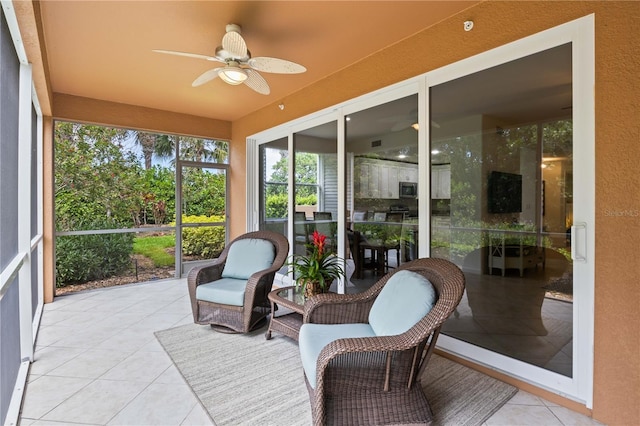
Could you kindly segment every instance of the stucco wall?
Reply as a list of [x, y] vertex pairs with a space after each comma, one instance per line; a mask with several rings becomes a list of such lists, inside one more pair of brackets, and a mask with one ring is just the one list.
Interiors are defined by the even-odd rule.
[[[232, 234], [237, 235], [245, 231], [246, 223], [245, 187], [246, 137], [285, 122], [341, 102], [569, 21], [594, 13], [596, 29], [596, 124], [596, 174], [595, 357], [593, 417], [608, 424], [638, 424], [640, 419], [640, 321], [636, 313], [640, 298], [640, 264], [637, 253], [640, 236], [640, 176], [637, 165], [640, 155], [639, 101], [640, 97], [640, 62], [637, 55], [640, 49], [637, 27], [640, 23], [640, 2], [488, 2], [479, 4], [458, 16], [444, 21], [394, 46], [392, 51], [384, 50], [301, 91], [285, 98], [232, 124], [231, 179]], [[462, 22], [470, 18], [475, 22], [474, 31], [463, 32]], [[281, 102], [287, 106], [283, 112], [276, 106]], [[396, 61], [398, 57], [412, 58], [407, 61]]]

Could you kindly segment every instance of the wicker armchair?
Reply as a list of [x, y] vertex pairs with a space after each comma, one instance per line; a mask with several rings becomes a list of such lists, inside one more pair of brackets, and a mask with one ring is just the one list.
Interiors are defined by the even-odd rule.
[[[275, 274], [283, 265], [288, 254], [289, 244], [285, 236], [271, 231], [257, 231], [243, 234], [232, 241], [212, 264], [192, 269], [189, 273], [187, 280], [194, 321], [198, 324], [209, 324], [218, 331], [233, 333], [245, 333], [253, 329], [270, 311], [270, 304], [266, 295], [271, 291]], [[263, 256], [253, 262], [251, 255], [252, 250]], [[256, 245], [262, 248], [255, 249]]]
[[[434, 348], [442, 324], [456, 308], [464, 292], [465, 280], [463, 273], [455, 264], [443, 259], [427, 258], [408, 262], [381, 278], [373, 287], [362, 293], [349, 295], [321, 294], [309, 300], [305, 306], [305, 320], [300, 333], [300, 348], [304, 366], [306, 355], [305, 380], [310, 398], [314, 425], [335, 424], [364, 425], [397, 424], [428, 424], [433, 417], [420, 382], [422, 374]], [[343, 338], [327, 337], [318, 332], [320, 327], [325, 333], [330, 326], [317, 326], [309, 324], [333, 324], [362, 330], [369, 327], [370, 313], [379, 294], [394, 275], [407, 270], [412, 271], [429, 280], [434, 287], [429, 287], [435, 303], [425, 316], [419, 316], [407, 323], [408, 331], [393, 335], [370, 335], [339, 331]], [[311, 383], [309, 376], [313, 376], [313, 359], [304, 353], [303, 345], [312, 346], [320, 353], [315, 360], [315, 383]], [[404, 273], [396, 278], [386, 295], [404, 285]], [[304, 336], [305, 331], [319, 333], [314, 336]], [[322, 338], [330, 342], [323, 347]]]

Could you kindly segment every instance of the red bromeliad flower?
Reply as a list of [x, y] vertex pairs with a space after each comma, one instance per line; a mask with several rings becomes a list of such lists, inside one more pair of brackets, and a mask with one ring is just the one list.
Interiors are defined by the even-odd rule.
[[318, 255], [321, 256], [323, 255], [326, 237], [326, 236], [320, 233], [316, 230], [315, 230], [313, 234], [313, 245], [316, 246], [316, 247], [318, 251]]
[[288, 264], [291, 267], [289, 272], [294, 274], [296, 282], [296, 286], [305, 290], [308, 283], [317, 283], [323, 291], [327, 290], [334, 280], [346, 276], [343, 267], [344, 260], [338, 257], [329, 250], [326, 250], [326, 236], [316, 230], [313, 232], [311, 244], [307, 246], [312, 252], [307, 255], [294, 256]]

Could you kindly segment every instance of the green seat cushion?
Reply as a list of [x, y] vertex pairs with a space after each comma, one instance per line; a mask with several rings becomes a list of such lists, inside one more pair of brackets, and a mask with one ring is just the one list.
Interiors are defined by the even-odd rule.
[[229, 250], [222, 274], [223, 278], [249, 279], [255, 272], [261, 271], [271, 267], [275, 258], [275, 248], [269, 240], [245, 238], [233, 242]]
[[380, 292], [369, 313], [369, 322], [376, 335], [385, 336], [403, 334], [430, 312], [437, 300], [437, 294], [431, 282], [423, 276], [412, 271], [404, 270], [396, 273], [392, 276]]
[[357, 323], [359, 324], [317, 324], [307, 323], [302, 325], [299, 334], [299, 350], [304, 371], [311, 386], [315, 389], [316, 383], [316, 365], [319, 354], [324, 347], [331, 342], [342, 338], [371, 337], [376, 336], [369, 324]]
[[208, 283], [200, 285], [196, 288], [196, 299], [220, 304], [238, 306], [244, 306], [244, 300], [245, 290], [247, 283], [247, 279], [222, 278], [221, 279]]

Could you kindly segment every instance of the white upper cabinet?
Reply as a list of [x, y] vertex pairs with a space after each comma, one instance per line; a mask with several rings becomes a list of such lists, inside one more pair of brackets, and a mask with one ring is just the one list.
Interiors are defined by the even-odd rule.
[[355, 198], [399, 199], [399, 182], [417, 182], [418, 176], [417, 165], [392, 161], [356, 157], [354, 160], [354, 178]]
[[445, 164], [443, 165], [432, 165], [431, 180], [431, 199], [451, 199], [451, 169], [450, 164]]

